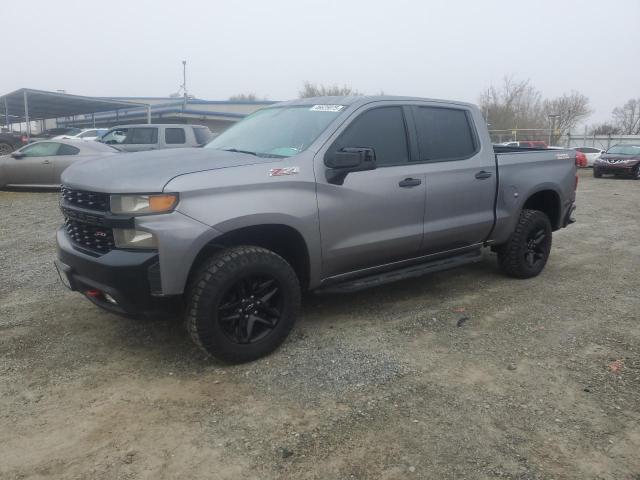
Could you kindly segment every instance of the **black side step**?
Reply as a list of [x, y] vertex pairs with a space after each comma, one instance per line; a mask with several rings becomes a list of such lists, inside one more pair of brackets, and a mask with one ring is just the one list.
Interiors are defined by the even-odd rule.
[[464, 265], [478, 262], [482, 260], [482, 250], [480, 249], [474, 251], [454, 256], [439, 259], [386, 272], [359, 278], [338, 283], [319, 288], [315, 292], [319, 294], [332, 293], [350, 293], [385, 284], [401, 280], [418, 277], [427, 274], [458, 267]]

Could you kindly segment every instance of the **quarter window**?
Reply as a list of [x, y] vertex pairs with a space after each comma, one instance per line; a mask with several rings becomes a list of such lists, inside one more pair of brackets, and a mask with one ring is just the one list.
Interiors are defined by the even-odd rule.
[[352, 122], [333, 145], [330, 151], [338, 151], [347, 147], [360, 147], [373, 148], [375, 152], [377, 165], [381, 166], [407, 163], [409, 159], [405, 123], [401, 107], [383, 107], [371, 109], [363, 113]]
[[76, 155], [81, 151], [77, 148], [66, 144], [61, 144], [58, 150], [57, 151], [56, 155], [60, 156], [63, 155]]
[[165, 133], [165, 144], [184, 144], [186, 142], [184, 129], [180, 128], [166, 128]]
[[420, 157], [420, 161], [433, 161], [456, 160], [467, 158], [474, 154], [476, 150], [476, 143], [466, 110], [435, 107], [414, 107], [416, 125]]

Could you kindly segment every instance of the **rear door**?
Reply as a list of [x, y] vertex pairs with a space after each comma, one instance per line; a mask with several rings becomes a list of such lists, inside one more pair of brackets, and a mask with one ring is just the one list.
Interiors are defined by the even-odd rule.
[[[421, 165], [411, 165], [406, 116], [402, 105], [386, 106], [373, 106], [362, 109], [348, 124], [337, 131], [326, 149], [322, 149], [316, 157], [316, 175], [324, 276], [332, 276], [417, 256], [422, 242], [425, 193], [424, 178]], [[339, 151], [349, 147], [374, 148], [378, 168], [371, 171], [353, 172], [348, 174], [340, 186], [327, 182], [324, 157], [327, 152]]]
[[419, 162], [423, 163], [426, 180], [425, 230], [422, 253], [429, 254], [465, 247], [483, 242], [489, 234], [493, 226], [497, 176], [493, 149], [483, 148], [474, 125], [473, 110], [460, 106], [443, 106], [436, 104], [425, 104], [412, 106], [418, 146]]
[[60, 145], [58, 142], [40, 142], [26, 146], [18, 151], [25, 155], [21, 158], [11, 158], [5, 166], [5, 170], [8, 184], [23, 185], [51, 185], [54, 183], [53, 178], [53, 161]]

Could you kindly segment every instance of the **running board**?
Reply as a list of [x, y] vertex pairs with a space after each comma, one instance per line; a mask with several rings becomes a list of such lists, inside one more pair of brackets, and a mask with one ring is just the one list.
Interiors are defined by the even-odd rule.
[[462, 254], [439, 259], [377, 274], [346, 281], [319, 288], [315, 292], [319, 294], [332, 293], [350, 293], [406, 279], [418, 277], [428, 274], [482, 261], [482, 250], [478, 250]]

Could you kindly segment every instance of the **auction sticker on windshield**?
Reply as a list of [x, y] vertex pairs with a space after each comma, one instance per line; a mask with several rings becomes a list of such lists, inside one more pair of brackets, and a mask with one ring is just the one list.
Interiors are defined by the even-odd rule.
[[310, 111], [333, 112], [339, 112], [344, 109], [344, 105], [315, 105], [309, 109], [311, 110]]

